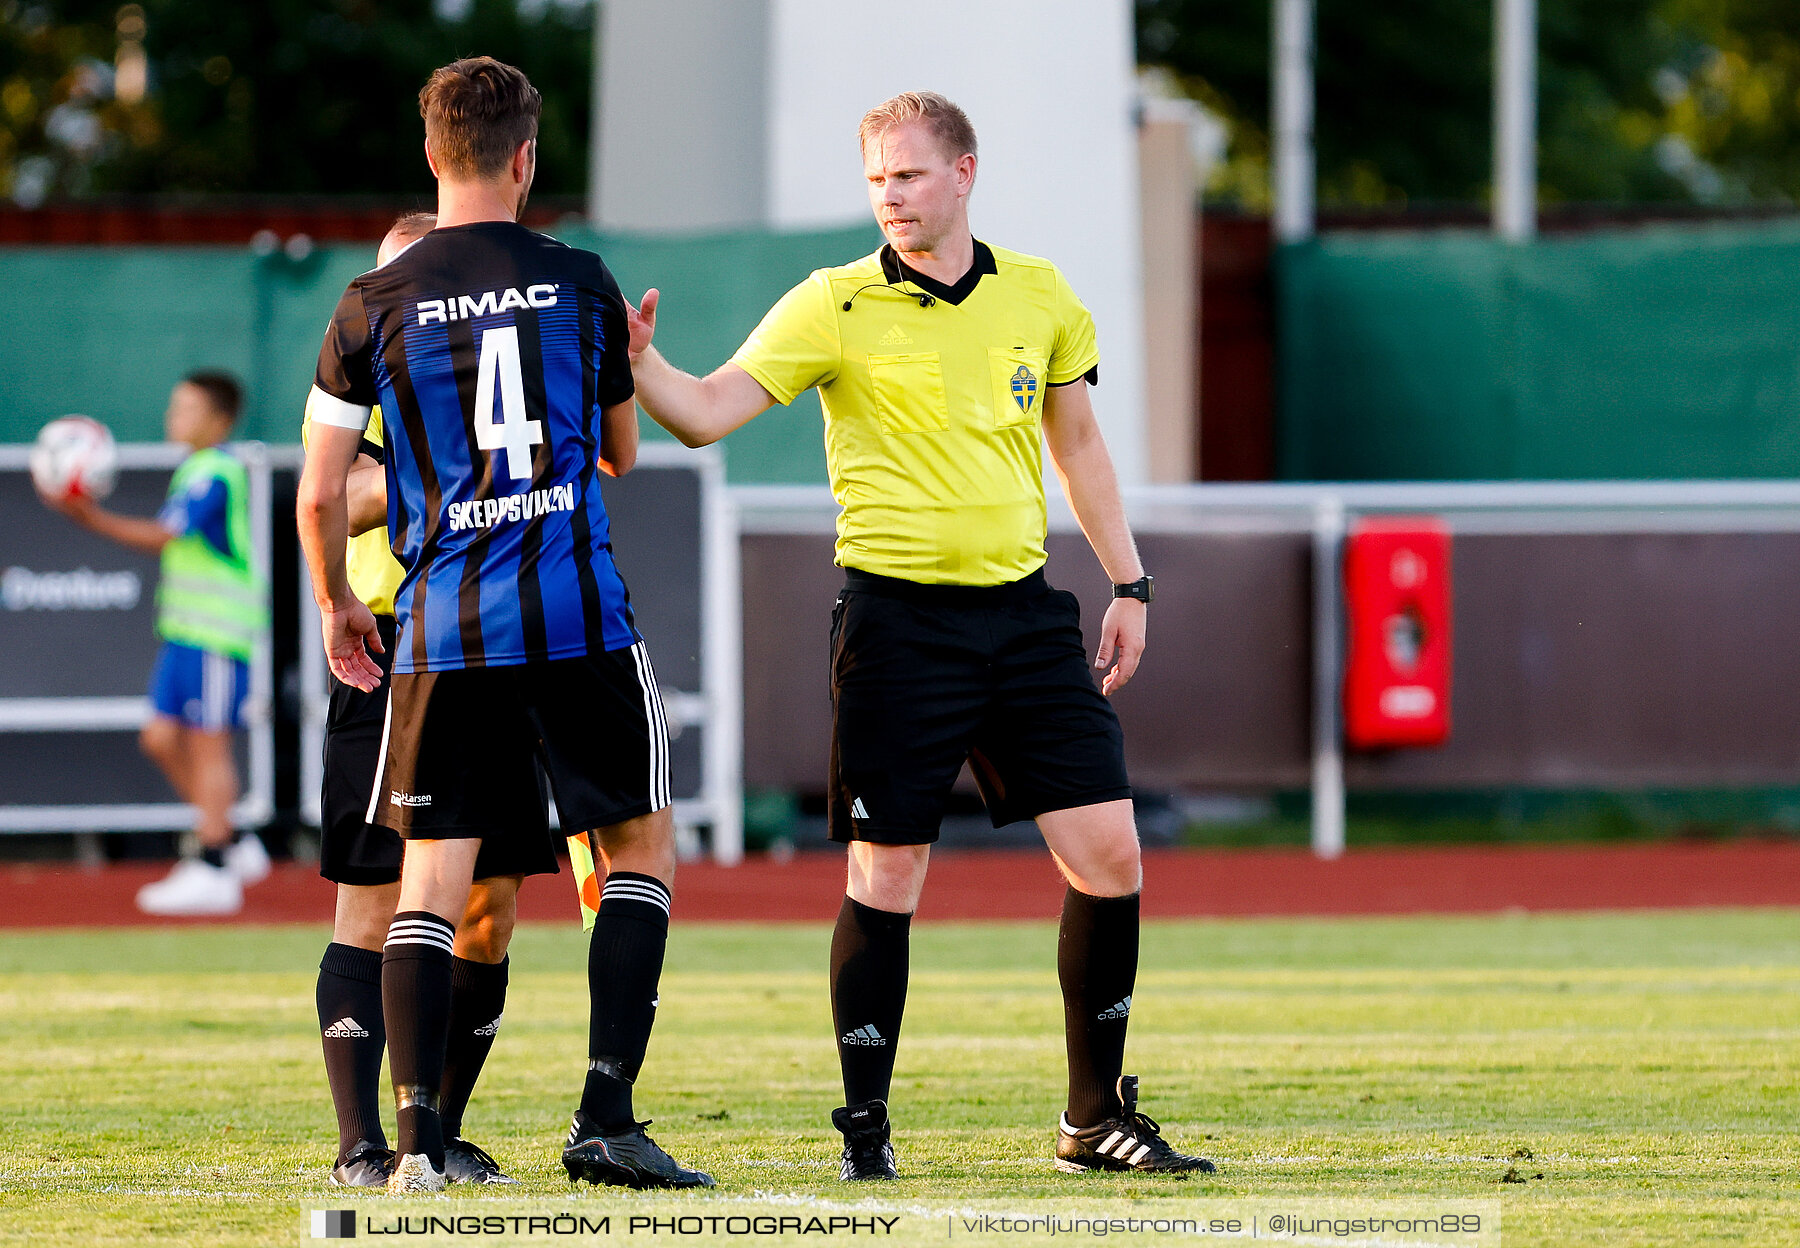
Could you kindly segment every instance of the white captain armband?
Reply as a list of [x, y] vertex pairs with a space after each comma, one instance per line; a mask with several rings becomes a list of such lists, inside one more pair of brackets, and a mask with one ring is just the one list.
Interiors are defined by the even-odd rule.
[[373, 407], [349, 403], [328, 394], [315, 385], [311, 390], [306, 404], [306, 419], [312, 422], [361, 432], [366, 431]]

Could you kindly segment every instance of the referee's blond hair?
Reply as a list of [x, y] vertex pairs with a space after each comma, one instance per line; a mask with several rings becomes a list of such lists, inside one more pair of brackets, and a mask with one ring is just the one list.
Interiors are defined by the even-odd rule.
[[977, 142], [975, 132], [967, 116], [960, 107], [946, 97], [935, 92], [906, 92], [895, 96], [867, 112], [862, 119], [859, 129], [859, 145], [866, 147], [870, 139], [879, 136], [904, 123], [920, 121], [927, 125], [947, 156], [954, 162], [965, 154], [976, 154]]

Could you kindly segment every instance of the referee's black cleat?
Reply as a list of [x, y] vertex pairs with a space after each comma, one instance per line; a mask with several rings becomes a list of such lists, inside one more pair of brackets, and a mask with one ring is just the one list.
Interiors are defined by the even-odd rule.
[[715, 1187], [711, 1175], [681, 1166], [645, 1133], [649, 1120], [615, 1132], [602, 1132], [579, 1109], [574, 1116], [568, 1144], [561, 1157], [571, 1182], [583, 1180], [596, 1185], [626, 1186], [634, 1189]]
[[512, 1185], [519, 1181], [503, 1173], [496, 1161], [481, 1148], [460, 1137], [453, 1137], [445, 1142], [445, 1174], [449, 1183]]
[[392, 1173], [395, 1157], [392, 1150], [365, 1140], [358, 1140], [355, 1146], [335, 1165], [329, 1180], [333, 1185], [351, 1187], [385, 1187]]
[[1096, 1170], [1164, 1173], [1182, 1176], [1197, 1173], [1216, 1173], [1217, 1167], [1208, 1159], [1179, 1153], [1160, 1137], [1161, 1128], [1153, 1119], [1137, 1111], [1137, 1076], [1122, 1076], [1117, 1085], [1122, 1106], [1119, 1114], [1091, 1127], [1077, 1129], [1070, 1124], [1065, 1113], [1060, 1120], [1055, 1152], [1057, 1169], [1071, 1174]]
[[846, 1181], [894, 1180], [898, 1178], [894, 1152], [890, 1139], [890, 1127], [886, 1103], [878, 1099], [856, 1105], [837, 1108], [832, 1114], [833, 1124], [844, 1138], [840, 1178]]

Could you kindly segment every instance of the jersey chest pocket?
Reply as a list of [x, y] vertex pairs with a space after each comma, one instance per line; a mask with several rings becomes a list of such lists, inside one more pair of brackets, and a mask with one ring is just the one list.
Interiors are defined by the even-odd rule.
[[1048, 387], [1045, 357], [1037, 352], [991, 347], [989, 353], [993, 395], [992, 402], [996, 428], [1033, 424], [1040, 420]]
[[884, 433], [909, 434], [943, 432], [949, 430], [949, 416], [941, 360], [937, 352], [866, 356], [871, 377], [875, 408]]

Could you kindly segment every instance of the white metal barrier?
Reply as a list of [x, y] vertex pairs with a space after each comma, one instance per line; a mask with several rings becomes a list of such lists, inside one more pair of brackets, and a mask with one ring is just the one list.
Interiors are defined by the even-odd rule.
[[[1441, 516], [1454, 534], [1726, 533], [1800, 532], [1800, 481], [1785, 480], [1233, 484], [1136, 487], [1124, 492], [1133, 530], [1141, 534], [1284, 532], [1310, 536], [1313, 554], [1313, 617], [1312, 846], [1320, 857], [1336, 858], [1345, 847], [1345, 793], [1341, 719], [1344, 612], [1341, 567], [1342, 543], [1351, 518], [1360, 514], [1418, 512]], [[831, 530], [837, 507], [825, 487], [734, 487], [743, 533], [823, 533]], [[1074, 534], [1080, 530], [1060, 493], [1050, 492], [1050, 531]]]

